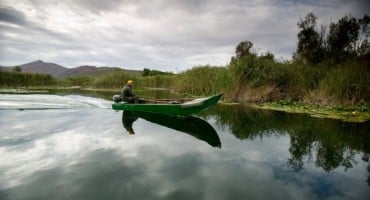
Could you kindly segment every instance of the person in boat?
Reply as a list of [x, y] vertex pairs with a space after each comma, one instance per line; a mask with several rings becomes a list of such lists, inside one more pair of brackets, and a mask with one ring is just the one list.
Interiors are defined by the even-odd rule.
[[121, 93], [121, 97], [124, 102], [133, 103], [139, 103], [139, 99], [137, 95], [135, 95], [132, 91], [133, 82], [132, 80], [128, 80], [124, 87], [123, 88]]

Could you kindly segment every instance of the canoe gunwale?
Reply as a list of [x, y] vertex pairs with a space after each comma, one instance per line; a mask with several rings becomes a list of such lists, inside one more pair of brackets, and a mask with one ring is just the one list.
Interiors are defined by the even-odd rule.
[[168, 115], [187, 116], [191, 115], [214, 105], [218, 102], [222, 95], [222, 93], [220, 94], [204, 98], [199, 98], [188, 101], [184, 103], [162, 103], [164, 102], [158, 103], [148, 103], [151, 101], [147, 101], [147, 103], [141, 104], [134, 104], [123, 102], [116, 103], [112, 104], [112, 109], [117, 110], [128, 110], [135, 111], [148, 112]]
[[209, 98], [197, 98], [199, 99], [195, 99], [191, 101], [181, 104], [180, 104], [182, 108], [192, 107], [199, 106], [203, 105], [206, 100], [211, 99]]

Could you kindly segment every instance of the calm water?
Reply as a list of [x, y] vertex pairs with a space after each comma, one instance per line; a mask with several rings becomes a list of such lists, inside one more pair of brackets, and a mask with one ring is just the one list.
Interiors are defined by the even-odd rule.
[[[172, 118], [135, 113], [127, 113], [117, 112], [110, 109], [110, 102], [102, 99], [75, 95], [60, 96], [50, 95], [0, 95], [0, 199], [204, 199], [367, 199], [370, 195], [370, 127], [369, 123], [361, 124], [346, 123], [334, 120], [317, 119], [302, 115], [253, 110], [239, 106], [217, 106], [192, 118]], [[132, 136], [127, 130], [134, 131]]]

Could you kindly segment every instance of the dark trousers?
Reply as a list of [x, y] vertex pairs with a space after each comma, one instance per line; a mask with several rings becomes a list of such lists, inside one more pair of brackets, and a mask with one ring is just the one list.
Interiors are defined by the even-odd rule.
[[123, 101], [130, 103], [139, 103], [139, 98], [137, 97], [125, 97], [124, 96]]

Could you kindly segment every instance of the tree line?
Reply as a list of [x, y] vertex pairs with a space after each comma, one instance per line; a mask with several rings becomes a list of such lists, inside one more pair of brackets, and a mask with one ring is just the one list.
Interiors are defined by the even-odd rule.
[[333, 22], [328, 25], [321, 25], [319, 31], [317, 28], [317, 18], [313, 13], [309, 13], [306, 17], [298, 22], [298, 26], [300, 30], [298, 34], [298, 41], [297, 50], [294, 56], [294, 59], [309, 63], [315, 65], [326, 61], [335, 64], [342, 63], [349, 59], [364, 60], [368, 61], [370, 54], [370, 44], [368, 40], [370, 36], [370, 31], [369, 27], [370, 19], [369, 15], [364, 15], [363, 18], [357, 19], [350, 15], [343, 17], [336, 22]]

